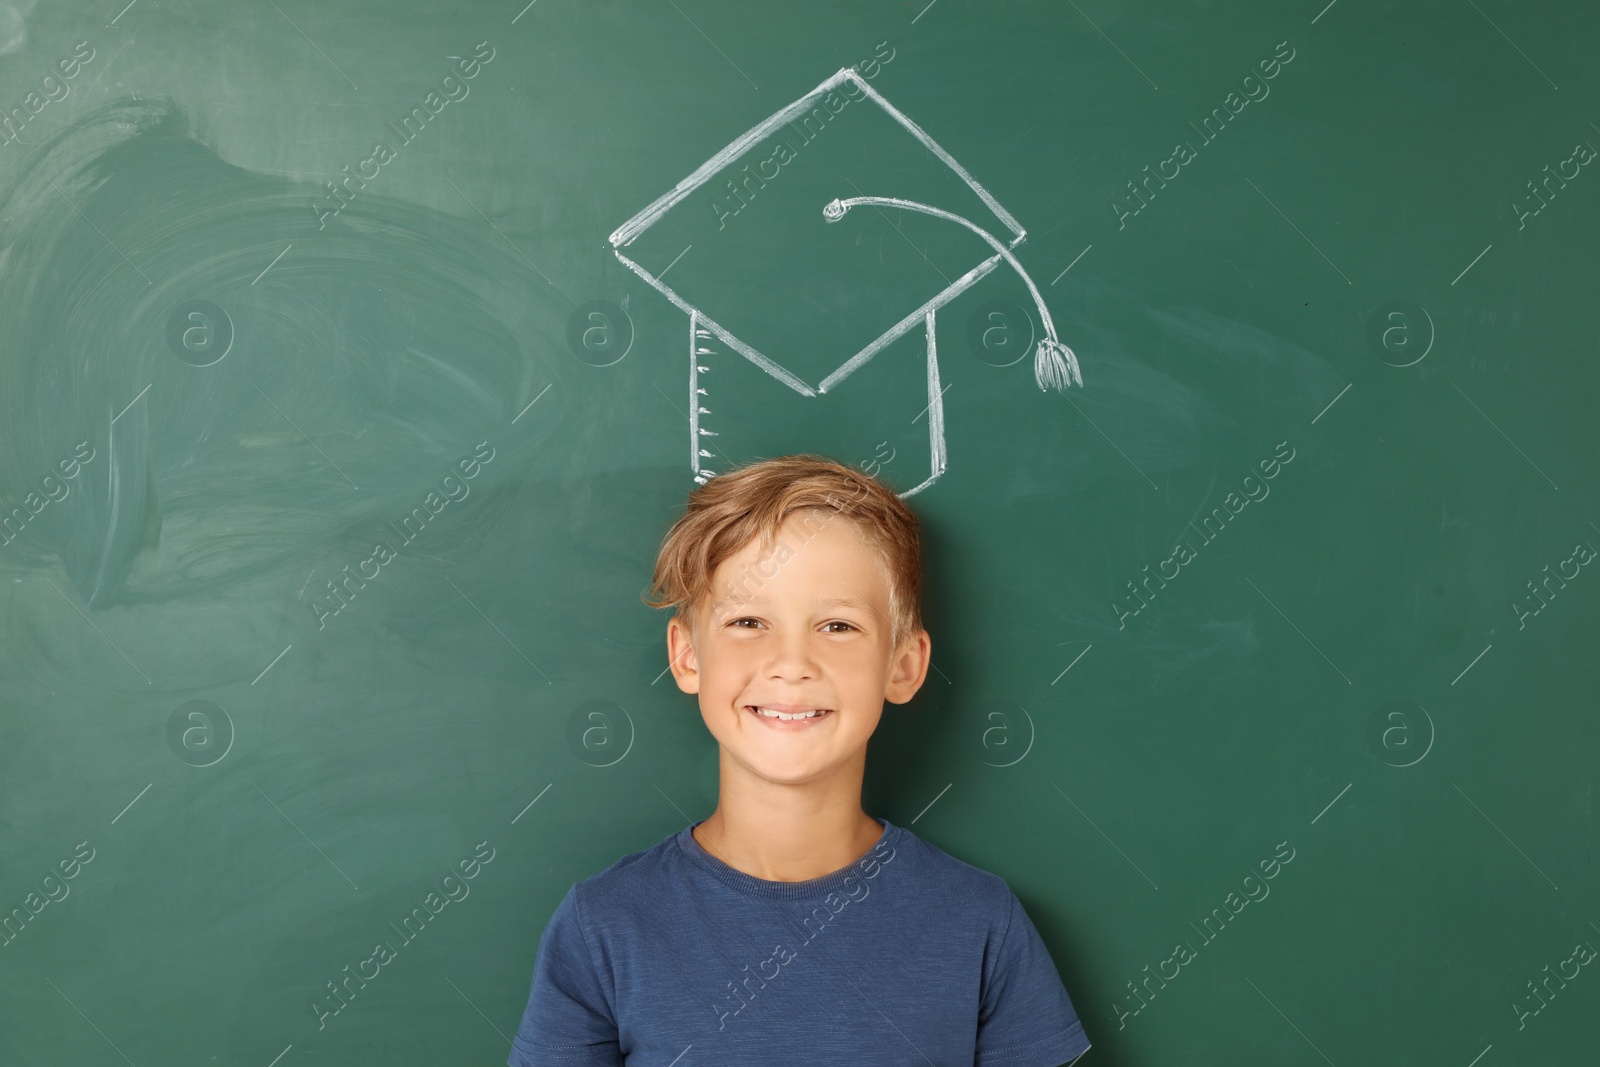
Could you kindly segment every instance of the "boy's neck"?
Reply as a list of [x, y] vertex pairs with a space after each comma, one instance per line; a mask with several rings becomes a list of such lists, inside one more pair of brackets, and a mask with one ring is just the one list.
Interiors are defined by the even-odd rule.
[[795, 882], [810, 880], [841, 870], [868, 854], [882, 835], [885, 828], [861, 808], [858, 795], [852, 804], [826, 804], [819, 807], [802, 806], [762, 807], [730, 803], [725, 795], [714, 813], [693, 829], [693, 837], [708, 853], [740, 872], [768, 881]]

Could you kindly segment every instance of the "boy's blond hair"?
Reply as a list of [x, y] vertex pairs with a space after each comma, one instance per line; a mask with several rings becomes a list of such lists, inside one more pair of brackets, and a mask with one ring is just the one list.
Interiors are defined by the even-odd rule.
[[[706, 604], [716, 567], [759, 537], [763, 559], [773, 552], [777, 532], [789, 515], [803, 512], [800, 536], [807, 541], [815, 530], [839, 517], [847, 520], [882, 557], [889, 577], [891, 642], [895, 647], [920, 629], [921, 556], [918, 517], [892, 490], [862, 471], [819, 455], [795, 454], [752, 463], [715, 476], [691, 492], [685, 513], [668, 529], [658, 553], [650, 589], [642, 598], [653, 608], [673, 607], [694, 632], [700, 608]], [[734, 581], [736, 596], [752, 596], [764, 582], [758, 566]]]

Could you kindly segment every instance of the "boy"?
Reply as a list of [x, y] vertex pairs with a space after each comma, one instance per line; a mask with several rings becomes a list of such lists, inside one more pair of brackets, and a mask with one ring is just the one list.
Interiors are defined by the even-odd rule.
[[658, 555], [648, 604], [676, 609], [666, 628], [670, 665], [680, 690], [697, 695], [702, 717], [720, 747], [719, 802], [712, 815], [572, 886], [550, 919], [538, 948], [531, 993], [508, 1060], [510, 1067], [612, 1065], [977, 1065], [981, 1067], [1060, 1067], [1087, 1051], [1090, 1043], [1035, 927], [1004, 880], [953, 858], [907, 830], [866, 814], [860, 804], [867, 745], [887, 701], [903, 705], [920, 689], [929, 666], [930, 638], [920, 623], [920, 553], [917, 518], [895, 493], [862, 472], [819, 456], [796, 455], [755, 463], [715, 477], [691, 493], [686, 513], [669, 529]]

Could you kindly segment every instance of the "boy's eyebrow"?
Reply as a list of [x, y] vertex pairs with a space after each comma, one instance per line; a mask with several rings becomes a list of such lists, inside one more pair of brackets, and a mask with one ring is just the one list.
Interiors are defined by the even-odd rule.
[[[872, 605], [854, 597], [832, 597], [816, 601], [817, 608], [852, 607], [866, 611], [877, 611]], [[759, 603], [767, 603], [769, 599], [762, 594], [741, 598], [725, 598], [714, 602], [711, 607], [714, 612], [729, 606], [744, 606]]]

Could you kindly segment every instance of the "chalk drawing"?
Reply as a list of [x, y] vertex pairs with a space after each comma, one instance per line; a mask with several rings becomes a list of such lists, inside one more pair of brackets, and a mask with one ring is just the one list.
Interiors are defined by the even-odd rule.
[[[1027, 236], [1021, 225], [975, 178], [913, 121], [890, 103], [852, 68], [843, 68], [806, 94], [755, 125], [618, 228], [608, 237], [618, 260], [689, 316], [690, 465], [696, 481], [703, 484], [718, 473], [707, 464], [717, 456], [702, 438], [716, 436], [700, 416], [712, 414], [705, 379], [719, 342], [804, 397], [817, 397], [832, 390], [892, 342], [921, 325], [925, 331], [930, 445], [930, 474], [923, 482], [898, 495], [908, 497], [932, 485], [946, 469], [943, 410], [936, 347], [936, 312], [1005, 262], [1028, 287], [1046, 331], [1035, 347], [1035, 382], [1040, 389], [1063, 391], [1072, 383], [1083, 384], [1075, 353], [1060, 340], [1047, 307], [1036, 285], [1012, 252]], [[995, 252], [856, 352], [814, 386], [739, 338], [622, 251], [674, 207], [775, 131], [789, 123], [848, 80], [962, 180], [1011, 234], [1007, 243], [961, 215], [922, 203], [888, 196], [861, 196], [832, 200], [823, 207], [823, 223], [839, 222], [852, 206], [871, 205], [907, 210], [954, 222], [983, 239]]]

